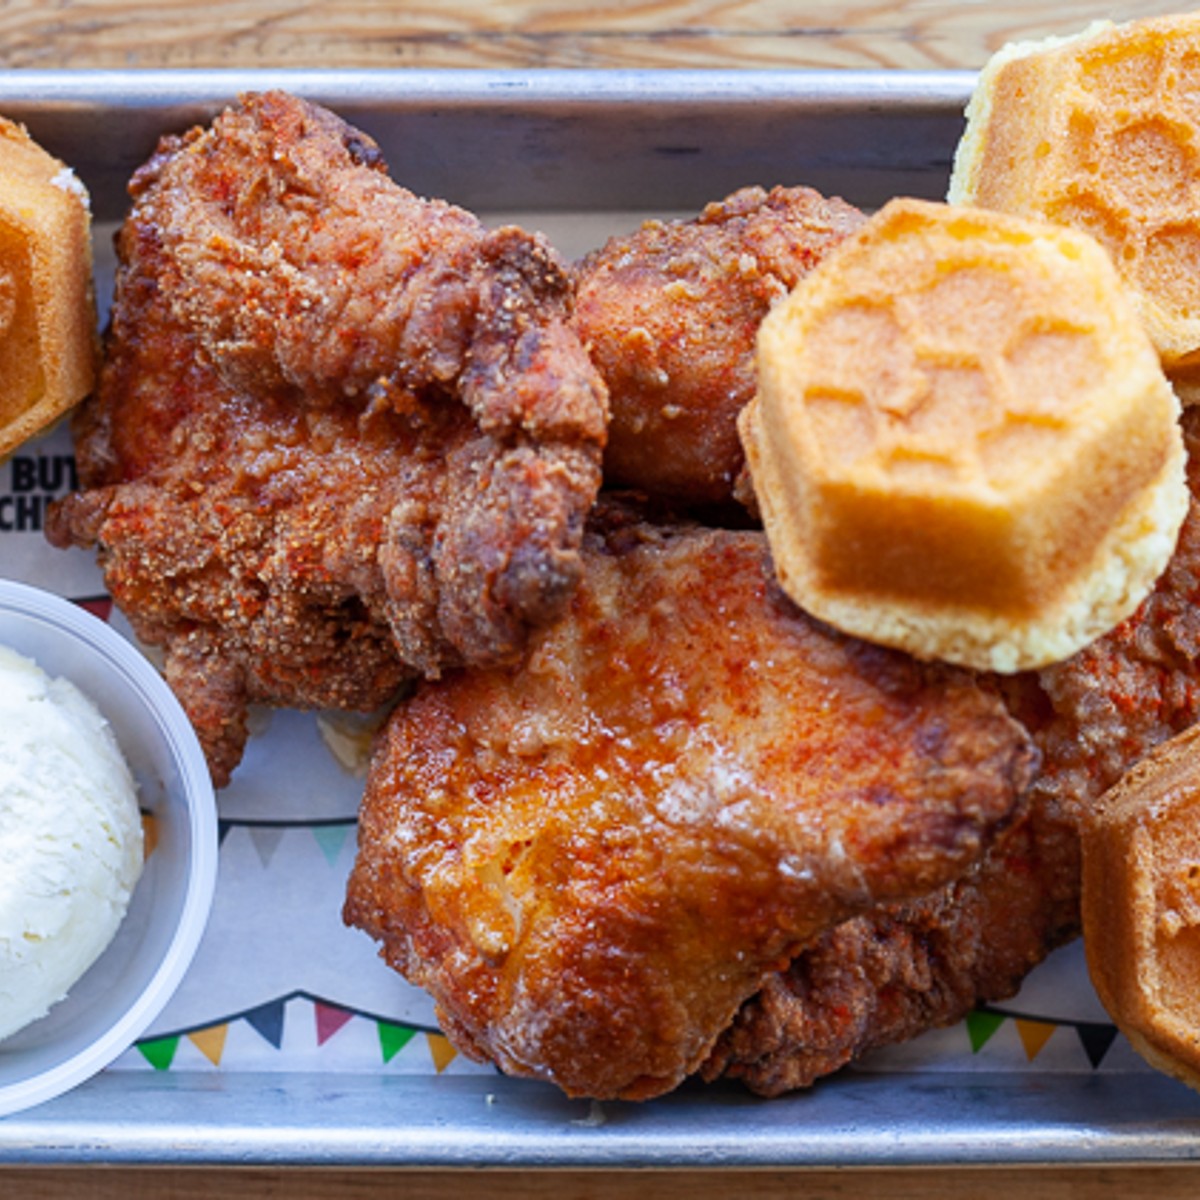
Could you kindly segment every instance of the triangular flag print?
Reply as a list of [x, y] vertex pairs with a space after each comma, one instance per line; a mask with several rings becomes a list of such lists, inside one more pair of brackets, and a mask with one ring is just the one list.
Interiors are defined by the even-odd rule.
[[244, 1019], [268, 1042], [276, 1049], [280, 1049], [282, 1042], [285, 1007], [285, 999], [279, 999], [265, 1004], [244, 1014]]
[[187, 1035], [189, 1039], [214, 1066], [220, 1065], [228, 1031], [228, 1024], [224, 1023], [211, 1027], [194, 1031]]
[[312, 826], [312, 832], [330, 866], [336, 866], [337, 861], [351, 827], [347, 822], [337, 824]]
[[379, 1040], [384, 1063], [388, 1063], [403, 1049], [418, 1031], [409, 1027], [392, 1023], [380, 1019], [377, 1023]]
[[248, 830], [252, 842], [264, 868], [268, 867], [282, 839], [284, 832], [284, 828], [280, 826], [250, 826]]
[[1015, 1024], [1028, 1061], [1033, 1061], [1044, 1047], [1057, 1028], [1056, 1024], [1049, 1022], [1016, 1018]]
[[110, 618], [113, 605], [112, 599], [107, 596], [77, 598], [76, 604], [101, 620], [107, 622]]
[[314, 1011], [318, 1046], [324, 1045], [331, 1037], [352, 1020], [355, 1015], [353, 1011], [314, 1001]]
[[170, 1067], [179, 1044], [179, 1036], [172, 1036], [144, 1041], [137, 1043], [137, 1048], [143, 1056], [156, 1070], [165, 1071]]
[[457, 1057], [457, 1051], [444, 1035], [437, 1033], [427, 1033], [426, 1037], [429, 1050], [436, 1069], [439, 1074]]
[[965, 1022], [973, 1053], [978, 1053], [1001, 1026], [1006, 1019], [1004, 1015], [985, 1011], [974, 1011], [965, 1017]]
[[1084, 1022], [1075, 1026], [1080, 1042], [1093, 1068], [1098, 1068], [1115, 1040], [1118, 1030], [1114, 1025]]

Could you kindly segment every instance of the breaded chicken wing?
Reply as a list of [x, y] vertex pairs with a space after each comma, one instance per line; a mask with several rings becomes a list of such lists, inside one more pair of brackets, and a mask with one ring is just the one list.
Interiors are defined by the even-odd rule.
[[609, 483], [696, 505], [728, 503], [744, 461], [735, 423], [739, 411], [755, 392], [754, 345], [758, 327], [772, 303], [790, 291], [832, 248], [862, 224], [863, 215], [847, 203], [802, 187], [763, 189], [750, 186], [708, 206], [692, 221], [650, 221], [632, 235], [615, 237], [577, 266], [575, 325], [609, 387], [612, 418], [604, 469]]
[[[1080, 933], [1080, 822], [1088, 806], [1152, 748], [1200, 720], [1200, 512], [1194, 499], [1173, 559], [1154, 590], [1133, 616], [1067, 661], [1003, 685], [1012, 711], [1033, 733], [1044, 763], [1030, 791], [1030, 806], [1013, 831], [961, 879], [917, 902], [883, 907], [827, 932], [744, 1006], [702, 1070], [705, 1077], [736, 1076], [757, 1092], [772, 1095], [806, 1085], [874, 1048], [906, 1040], [927, 1029], [962, 1019], [977, 1003], [1007, 999], [1037, 962]], [[1200, 411], [1185, 410], [1184, 427], [1189, 453], [1189, 483], [1194, 497], [1200, 497]]]
[[826, 929], [882, 901], [916, 897], [966, 870], [1013, 817], [1035, 768], [1036, 754], [1023, 729], [968, 675], [842, 637], [808, 619], [777, 590], [763, 534], [645, 525], [609, 509], [597, 517], [585, 549], [585, 575], [562, 620], [536, 635], [526, 659], [515, 668], [463, 670], [423, 685], [397, 707], [378, 743], [360, 816], [358, 857], [349, 885], [344, 917], [379, 940], [386, 960], [435, 996], [443, 1027], [460, 1049], [515, 1074], [545, 1078], [575, 1096], [643, 1098], [667, 1091], [700, 1065], [741, 1004], [796, 952]]
[[488, 232], [474, 216], [442, 202], [422, 201], [389, 179], [375, 143], [317, 105], [277, 92], [248, 97], [205, 128], [167, 139], [131, 182], [133, 207], [119, 234], [117, 287], [100, 386], [76, 422], [76, 448], [83, 490], [56, 507], [48, 534], [56, 544], [98, 545], [108, 587], [142, 639], [166, 647], [166, 673], [201, 735], [216, 782], [224, 783], [242, 754], [247, 703], [370, 708], [385, 700], [403, 679], [463, 663], [495, 663], [517, 655], [529, 630], [559, 613], [577, 582], [583, 522], [598, 490], [607, 416], [604, 387], [569, 324], [571, 293], [567, 272], [545, 241], [512, 227]]

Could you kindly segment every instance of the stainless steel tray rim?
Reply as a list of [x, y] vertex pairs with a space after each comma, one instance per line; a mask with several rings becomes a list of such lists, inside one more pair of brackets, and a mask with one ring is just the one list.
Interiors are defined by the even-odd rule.
[[969, 71], [795, 70], [390, 70], [356, 71], [318, 69], [102, 71], [29, 70], [0, 72], [0, 113], [26, 124], [35, 138], [73, 167], [92, 191], [95, 212], [100, 219], [118, 219], [126, 207], [125, 183], [152, 152], [160, 135], [206, 121], [243, 92], [282, 88], [325, 104], [379, 141], [394, 177], [418, 194], [442, 197], [478, 211], [517, 211], [551, 205], [562, 210], [695, 211], [708, 201], [746, 184], [805, 183], [871, 208], [898, 191], [932, 197], [942, 191], [975, 77]]
[[0, 72], [0, 105], [33, 101], [39, 105], [99, 103], [110, 107], [221, 102], [245, 90], [287, 89], [321, 100], [364, 103], [396, 100], [491, 105], [511, 100], [532, 103], [572, 102], [595, 107], [623, 103], [696, 104], [698, 100], [741, 106], [785, 99], [819, 105], [879, 103], [911, 109], [965, 105], [977, 76], [972, 70], [849, 70], [806, 68], [770, 69], [538, 69], [410, 68], [353, 70], [313, 68], [208, 69], [92, 70], [24, 69]]
[[[1034, 1079], [1014, 1073], [944, 1074], [881, 1078], [850, 1072], [807, 1093], [763, 1101], [726, 1085], [686, 1088], [668, 1100], [643, 1104], [570, 1102], [545, 1085], [508, 1079], [304, 1075], [156, 1076], [131, 1091], [118, 1076], [102, 1075], [66, 1097], [0, 1122], [0, 1163], [80, 1162], [345, 1166], [580, 1168], [750, 1168], [1124, 1164], [1200, 1159], [1200, 1122], [1184, 1086], [1164, 1077], [1111, 1075], [1086, 1081], [1051, 1074]], [[185, 1123], [172, 1118], [179, 1110], [189, 1113]], [[897, 1096], [907, 1120], [897, 1120]]]

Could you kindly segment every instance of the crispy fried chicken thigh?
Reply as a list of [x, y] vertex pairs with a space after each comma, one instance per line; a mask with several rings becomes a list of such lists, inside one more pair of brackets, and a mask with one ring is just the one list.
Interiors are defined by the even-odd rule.
[[[1085, 809], [1156, 745], [1200, 720], [1200, 514], [1193, 500], [1174, 557], [1152, 593], [1133, 616], [1069, 660], [1004, 684], [1011, 710], [1029, 727], [1042, 753], [1043, 766], [1030, 791], [1029, 809], [1010, 834], [959, 880], [914, 903], [884, 906], [825, 933], [744, 1006], [702, 1070], [706, 1078], [734, 1075], [758, 1092], [771, 1095], [806, 1085], [871, 1050], [963, 1018], [977, 1003], [1008, 998], [1049, 951], [1079, 935], [1080, 822]], [[1185, 410], [1184, 429], [1189, 451], [1189, 482], [1194, 496], [1200, 496], [1200, 411]]]
[[742, 1003], [799, 948], [829, 927], [887, 899], [913, 898], [962, 873], [1014, 815], [1037, 758], [1024, 730], [969, 675], [843, 638], [803, 616], [775, 586], [763, 534], [647, 525], [610, 511], [598, 517], [586, 545], [584, 578], [560, 622], [538, 633], [521, 666], [450, 673], [400, 704], [381, 736], [368, 780], [344, 916], [379, 940], [386, 960], [434, 995], [446, 1033], [465, 1051], [514, 1073], [546, 1078], [576, 1096], [644, 1098], [666, 1091], [698, 1067]]
[[610, 389], [612, 420], [604, 467], [608, 482], [695, 505], [715, 505], [729, 501], [744, 462], [735, 418], [755, 389], [754, 346], [758, 327], [772, 303], [787, 293], [835, 246], [860, 225], [864, 216], [850, 205], [803, 187], [746, 188], [709, 205], [691, 221], [651, 221], [630, 235], [616, 237], [578, 264], [575, 324]]
[[543, 240], [511, 227], [488, 232], [475, 217], [451, 205], [419, 199], [389, 179], [376, 144], [331, 113], [283, 92], [247, 97], [206, 128], [166, 139], [130, 184], [134, 203], [118, 237], [119, 275], [100, 386], [75, 425], [82, 491], [56, 507], [49, 532], [56, 544], [98, 545], [108, 587], [142, 639], [166, 647], [166, 673], [201, 735], [216, 782], [226, 782], [243, 749], [247, 703], [370, 708], [387, 699], [403, 679], [458, 664], [501, 662], [519, 653], [529, 630], [559, 613], [577, 582], [583, 522], [598, 489], [607, 415], [604, 387], [569, 325], [571, 290], [566, 270]]

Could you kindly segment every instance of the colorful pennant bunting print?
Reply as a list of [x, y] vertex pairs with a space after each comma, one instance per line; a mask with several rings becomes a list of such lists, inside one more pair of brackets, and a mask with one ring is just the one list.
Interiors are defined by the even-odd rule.
[[984, 1010], [978, 1010], [971, 1013], [966, 1017], [965, 1022], [973, 1053], [978, 1053], [1002, 1025], [1006, 1019], [1004, 1015]]
[[1028, 1061], [1033, 1061], [1044, 1047], [1058, 1027], [1054, 1023], [1035, 1020], [1016, 1018], [1015, 1022], [1018, 1033]]
[[1078, 1038], [1093, 1068], [1098, 1068], [1115, 1040], [1118, 1030], [1114, 1025], [1097, 1023], [1077, 1023], [1075, 1027]]
[[287, 998], [282, 998], [267, 1003], [245, 1013], [244, 1018], [267, 1042], [278, 1050], [282, 1044], [285, 1008]]
[[283, 827], [278, 825], [249, 825], [248, 832], [252, 843], [264, 868], [268, 867], [283, 837], [285, 831]]
[[345, 843], [351, 827], [350, 823], [339, 823], [335, 824], [317, 825], [312, 827], [312, 832], [326, 859], [331, 867], [335, 866]]
[[138, 1048], [143, 1057], [157, 1070], [164, 1071], [170, 1068], [180, 1041], [179, 1035], [160, 1038], [138, 1042]]
[[305, 992], [297, 991], [210, 1024], [177, 1031], [168, 1036], [145, 1039], [136, 1046], [148, 1063], [163, 1071], [172, 1065], [180, 1039], [186, 1037], [212, 1062], [219, 1065], [224, 1059], [229, 1028], [238, 1021], [244, 1021], [276, 1050], [282, 1050], [289, 1009], [296, 1004], [311, 1005], [317, 1045], [322, 1046], [353, 1020], [370, 1021], [375, 1028], [383, 1061], [388, 1063], [407, 1046], [419, 1032], [425, 1034], [430, 1055], [439, 1072], [457, 1057], [457, 1052], [439, 1030], [395, 1022], [324, 1000]]
[[444, 1035], [436, 1033], [427, 1033], [426, 1038], [429, 1050], [436, 1069], [439, 1074], [457, 1057], [457, 1051]]
[[77, 599], [75, 603], [82, 608], [103, 621], [108, 622], [110, 618], [113, 605], [111, 598], [107, 596], [96, 596]]
[[1099, 1068], [1119, 1033], [1116, 1026], [1108, 1023], [1042, 1019], [1022, 1017], [996, 1009], [983, 1007], [968, 1015], [965, 1022], [973, 1053], [978, 1053], [1004, 1023], [1010, 1020], [1014, 1022], [1028, 1060], [1032, 1061], [1041, 1051], [1057, 1029], [1063, 1026], [1073, 1028], [1092, 1068]]
[[220, 1066], [229, 1027], [227, 1023], [218, 1025], [195, 1031], [186, 1036], [214, 1066]]
[[245, 829], [264, 869], [269, 867], [287, 832], [304, 830], [314, 838], [330, 866], [335, 868], [350, 833], [357, 827], [354, 818], [343, 818], [314, 822], [265, 821], [219, 817], [218, 822], [218, 840], [221, 846], [234, 828]]
[[379, 1041], [384, 1063], [388, 1063], [405, 1047], [418, 1031], [414, 1028], [382, 1020], [377, 1021]]
[[325, 1004], [319, 1001], [314, 1004], [314, 1012], [318, 1046], [323, 1045], [336, 1033], [354, 1018], [356, 1014], [351, 1010]]

